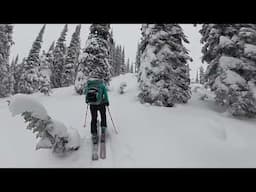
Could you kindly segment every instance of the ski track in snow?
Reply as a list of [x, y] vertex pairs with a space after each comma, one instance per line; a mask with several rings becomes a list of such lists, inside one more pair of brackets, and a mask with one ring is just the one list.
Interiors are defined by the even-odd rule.
[[[106, 146], [106, 160], [92, 161], [91, 156], [90, 113], [88, 113], [86, 128], [83, 127], [86, 107], [83, 96], [75, 94], [73, 87], [54, 89], [53, 95], [49, 97], [38, 93], [31, 95], [42, 103], [51, 117], [62, 122], [68, 127], [72, 127], [78, 130], [81, 137], [81, 146], [79, 150], [62, 156], [55, 155], [49, 150], [35, 150], [36, 142], [35, 136], [30, 130], [26, 130], [26, 126], [21, 116], [12, 117], [7, 105], [6, 98], [0, 99], [0, 114], [1, 126], [0, 133], [1, 137], [0, 142], [0, 148], [1, 154], [0, 163], [0, 167], [9, 167], [20, 168], [24, 167], [31, 168], [38, 167], [55, 168], [111, 168], [148, 167], [152, 168], [157, 167], [200, 167], [208, 167], [212, 168], [221, 167], [256, 167], [256, 134], [255, 119], [237, 119], [229, 116], [210, 99], [203, 101], [199, 100], [200, 94], [193, 91], [192, 97], [187, 104], [181, 105], [177, 105], [172, 108], [157, 107], [146, 104], [140, 104], [137, 98], [138, 91], [136, 78], [134, 74], [128, 74], [113, 78], [111, 84], [109, 93], [110, 103], [110, 110], [115, 124], [120, 130], [118, 136], [114, 132], [111, 120], [107, 110], [107, 122], [108, 124]], [[122, 95], [118, 94], [118, 88], [121, 82], [127, 82], [126, 92]]]

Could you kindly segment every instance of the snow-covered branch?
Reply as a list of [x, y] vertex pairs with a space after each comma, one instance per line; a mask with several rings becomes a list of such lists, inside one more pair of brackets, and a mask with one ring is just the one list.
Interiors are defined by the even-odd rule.
[[73, 130], [68, 130], [66, 126], [62, 123], [58, 121], [51, 118], [48, 114], [44, 106], [36, 100], [30, 96], [19, 94], [11, 98], [9, 102], [9, 109], [13, 116], [21, 114], [27, 124], [27, 129], [31, 130], [36, 134], [36, 138], [40, 138], [39, 139], [35, 149], [48, 148], [53, 149], [53, 152], [59, 153], [63, 153], [67, 151], [76, 150], [80, 147], [80, 137], [77, 131]]

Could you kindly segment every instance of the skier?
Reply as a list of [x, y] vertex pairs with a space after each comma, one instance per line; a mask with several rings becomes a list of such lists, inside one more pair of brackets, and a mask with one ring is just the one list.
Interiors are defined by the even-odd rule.
[[85, 99], [87, 104], [90, 105], [91, 119], [91, 131], [93, 144], [97, 144], [98, 142], [97, 121], [98, 111], [100, 112], [101, 120], [101, 140], [105, 140], [105, 134], [107, 126], [106, 113], [106, 106], [109, 106], [109, 102], [106, 85], [105, 86], [104, 80], [100, 79], [96, 77], [90, 77], [87, 82], [85, 86], [84, 93], [86, 98]]

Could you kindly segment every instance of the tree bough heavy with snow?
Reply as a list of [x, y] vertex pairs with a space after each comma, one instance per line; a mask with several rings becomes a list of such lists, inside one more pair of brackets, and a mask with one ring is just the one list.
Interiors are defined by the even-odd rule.
[[218, 104], [224, 105], [233, 116], [245, 116], [250, 117], [256, 115], [256, 41], [256, 24], [204, 24], [200, 32], [202, 35], [201, 43], [205, 43], [202, 49], [203, 57], [203, 61], [205, 61], [209, 64], [205, 73], [205, 78], [207, 79], [207, 83], [216, 96], [215, 99]]
[[176, 103], [186, 103], [191, 97], [189, 73], [188, 60], [193, 60], [188, 55], [188, 51], [183, 45], [183, 41], [189, 43], [181, 27], [177, 24], [142, 24], [142, 34], [143, 38], [140, 44], [140, 49], [141, 53], [139, 75], [139, 84], [140, 89], [139, 98], [142, 103], [148, 103], [160, 106], [172, 107]]
[[9, 102], [9, 109], [13, 116], [21, 114], [27, 124], [27, 129], [31, 130], [34, 133], [36, 133], [36, 138], [38, 138], [38, 143], [37, 141], [36, 149], [52, 149], [56, 153], [64, 153], [69, 151], [76, 150], [80, 147], [80, 137], [78, 132], [74, 129], [67, 129], [65, 125], [62, 123], [53, 119], [48, 115], [46, 110], [43, 105], [36, 100], [30, 96], [25, 95], [21, 94], [16, 94]]
[[82, 94], [83, 92], [84, 86], [86, 82], [88, 77], [94, 77], [102, 79], [108, 84], [110, 82], [111, 76], [111, 68], [109, 63], [110, 53], [110, 40], [111, 36], [109, 32], [110, 28], [110, 24], [92, 24], [90, 28], [90, 33], [86, 43], [86, 45], [79, 64], [78, 71], [75, 84], [75, 89], [77, 93]]

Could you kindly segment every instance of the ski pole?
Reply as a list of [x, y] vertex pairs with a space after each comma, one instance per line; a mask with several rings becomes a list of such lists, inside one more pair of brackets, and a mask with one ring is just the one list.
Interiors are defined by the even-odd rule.
[[108, 109], [109, 114], [114, 128], [115, 133], [118, 134], [119, 131], [118, 130], [115, 126], [110, 112], [109, 107], [107, 107]]
[[86, 126], [86, 122], [88, 109], [89, 105], [87, 105], [86, 113], [85, 118], [84, 125], [84, 129]]

